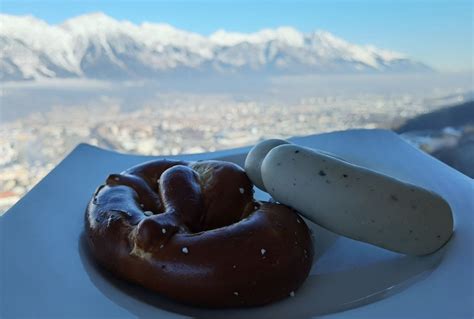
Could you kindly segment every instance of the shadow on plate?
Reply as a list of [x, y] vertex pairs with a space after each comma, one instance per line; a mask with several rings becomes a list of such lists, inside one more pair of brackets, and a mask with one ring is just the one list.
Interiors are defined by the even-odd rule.
[[[281, 318], [309, 317], [343, 311], [371, 303], [400, 292], [428, 276], [442, 260], [446, 247], [434, 254], [424, 257], [410, 257], [385, 251], [373, 246], [343, 238], [316, 225], [308, 222], [308, 224], [317, 238], [315, 245], [316, 254], [311, 273], [301, 288], [296, 292], [295, 296], [273, 304], [261, 307], [238, 309], [211, 309], [186, 306], [116, 277], [112, 275], [96, 263], [88, 248], [85, 234], [81, 233], [79, 248], [81, 260], [88, 275], [95, 286], [113, 302], [138, 317], [164, 316], [175, 317], [183, 316], [213, 318], [260, 318], [264, 317]], [[334, 267], [337, 263], [346, 267]], [[353, 260], [347, 264], [347, 259]]]

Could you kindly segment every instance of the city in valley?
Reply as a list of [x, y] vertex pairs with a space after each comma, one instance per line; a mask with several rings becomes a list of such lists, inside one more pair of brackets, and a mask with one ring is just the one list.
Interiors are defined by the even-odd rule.
[[307, 96], [292, 100], [238, 99], [231, 95], [217, 94], [168, 93], [161, 95], [159, 100], [145, 103], [135, 110], [124, 110], [121, 102], [111, 98], [102, 98], [84, 105], [52, 107], [44, 111], [34, 111], [22, 117], [2, 123], [0, 130], [0, 212], [4, 212], [16, 202], [52, 169], [79, 143], [85, 143], [125, 153], [152, 155], [170, 155], [207, 152], [249, 145], [266, 138], [284, 138], [352, 128], [392, 128], [417, 115], [433, 111], [448, 102], [463, 102], [464, 96], [458, 91], [440, 91], [437, 96], [418, 94], [391, 94], [327, 95]]

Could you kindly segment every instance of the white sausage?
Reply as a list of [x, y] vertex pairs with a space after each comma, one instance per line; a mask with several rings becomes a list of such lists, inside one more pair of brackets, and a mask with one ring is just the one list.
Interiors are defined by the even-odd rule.
[[268, 193], [276, 200], [294, 208], [310, 220], [338, 234], [398, 252], [411, 255], [424, 255], [434, 252], [450, 239], [453, 229], [453, 219], [451, 210], [447, 202], [436, 194], [422, 188], [395, 179], [372, 170], [351, 164], [322, 152], [295, 145], [289, 144], [278, 146], [268, 151], [261, 164], [261, 178]]
[[244, 166], [246, 173], [252, 181], [256, 186], [266, 192], [261, 176], [261, 165], [263, 160], [269, 151], [277, 146], [285, 144], [289, 144], [289, 142], [285, 140], [277, 139], [269, 139], [263, 141], [259, 143], [251, 149], [246, 158]]

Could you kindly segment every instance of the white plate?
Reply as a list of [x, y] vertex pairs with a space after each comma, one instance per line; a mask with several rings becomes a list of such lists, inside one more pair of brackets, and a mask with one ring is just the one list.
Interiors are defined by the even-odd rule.
[[[109, 173], [121, 171], [151, 157], [120, 154], [81, 144], [17, 204], [0, 219], [0, 318], [51, 318], [55, 317], [98, 318], [162, 317], [167, 318], [187, 316], [198, 317], [252, 318], [279, 317], [313, 317], [324, 314], [333, 318], [367, 318], [396, 317], [437, 318], [472, 317], [474, 313], [473, 261], [474, 225], [474, 182], [467, 177], [405, 143], [394, 133], [381, 130], [354, 130], [292, 139], [296, 143], [329, 151], [359, 165], [366, 166], [439, 193], [449, 202], [455, 214], [455, 235], [441, 251], [426, 257], [408, 257], [335, 235], [312, 224], [317, 254], [310, 276], [294, 297], [268, 306], [248, 309], [212, 310], [184, 306], [112, 277], [94, 264], [82, 238], [84, 210], [89, 199], [95, 189]], [[248, 148], [220, 152], [176, 157], [189, 160], [204, 159], [223, 159], [242, 164]], [[257, 192], [258, 198], [267, 198], [265, 193]]]

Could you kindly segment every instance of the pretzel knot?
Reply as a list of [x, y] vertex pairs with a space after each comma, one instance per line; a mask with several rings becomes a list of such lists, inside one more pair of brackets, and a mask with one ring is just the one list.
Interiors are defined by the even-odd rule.
[[253, 200], [253, 186], [244, 171], [235, 164], [219, 161], [188, 162], [180, 161], [156, 160], [133, 167], [119, 174], [113, 174], [97, 189], [86, 210], [86, 232], [91, 252], [101, 265], [120, 277], [182, 302], [201, 306], [218, 307], [252, 306], [266, 304], [292, 295], [308, 275], [312, 263], [313, 249], [310, 233], [304, 221], [291, 209], [284, 205]]

